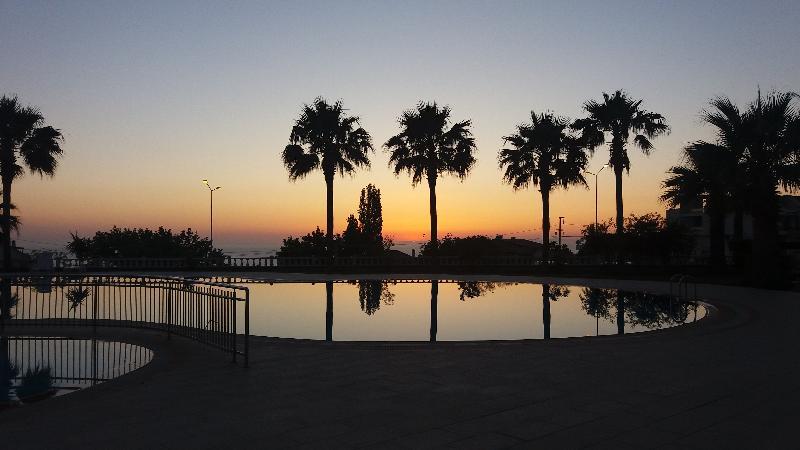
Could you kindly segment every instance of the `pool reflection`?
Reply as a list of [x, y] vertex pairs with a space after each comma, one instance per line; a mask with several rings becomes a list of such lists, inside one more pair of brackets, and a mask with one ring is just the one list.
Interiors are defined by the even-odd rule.
[[[253, 334], [278, 337], [344, 341], [374, 340], [425, 341], [544, 339], [566, 337], [632, 333], [674, 326], [704, 317], [705, 309], [694, 302], [685, 302], [665, 296], [626, 291], [545, 284], [464, 281], [454, 282], [435, 280], [423, 282], [402, 282], [394, 280], [359, 280], [315, 283], [288, 282], [271, 284], [247, 283], [251, 291], [251, 330]], [[541, 298], [541, 308], [536, 308], [534, 298]]]
[[64, 394], [105, 382], [146, 365], [152, 358], [152, 352], [148, 348], [121, 342], [111, 342], [92, 338], [78, 339], [59, 337], [34, 337], [0, 336], [0, 408], [19, 406], [36, 402], [55, 396]]

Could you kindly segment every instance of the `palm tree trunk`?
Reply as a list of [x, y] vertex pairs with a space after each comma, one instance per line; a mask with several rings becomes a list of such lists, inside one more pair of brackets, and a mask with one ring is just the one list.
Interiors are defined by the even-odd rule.
[[429, 198], [430, 206], [430, 243], [434, 249], [438, 244], [438, 227], [437, 210], [436, 187], [436, 176], [429, 176], [428, 179], [430, 199]]
[[333, 281], [329, 281], [325, 283], [326, 291], [326, 341], [332, 341], [333, 331]]
[[623, 202], [623, 182], [622, 180], [623, 168], [615, 166], [614, 169], [615, 177], [616, 199], [616, 231], [617, 235], [621, 235], [624, 229]]
[[546, 264], [549, 263], [549, 252], [550, 230], [549, 192], [549, 188], [541, 185], [542, 209], [542, 241], [543, 245], [542, 254], [542, 259]]
[[542, 287], [543, 320], [543, 339], [550, 339], [551, 318], [550, 311], [550, 286], [547, 284], [543, 284]]
[[710, 233], [709, 237], [710, 245], [710, 256], [712, 268], [721, 269], [725, 264], [725, 214], [723, 209], [715, 207], [709, 209], [710, 223]]
[[3, 267], [5, 271], [11, 271], [13, 266], [12, 264], [11, 243], [11, 178], [3, 176], [2, 179], [2, 197], [3, 201], [2, 210], [2, 221], [0, 229], [2, 230], [3, 238]]
[[0, 281], [0, 405], [6, 402], [10, 401], [10, 392], [11, 364], [9, 356], [9, 351], [5, 328], [5, 322], [10, 319], [11, 299], [11, 282], [8, 278]]
[[11, 363], [9, 355], [9, 341], [5, 335], [6, 334], [0, 334], [0, 407], [5, 403], [10, 403], [11, 398], [11, 394], [10, 390], [11, 386]]
[[326, 237], [328, 244], [328, 256], [332, 256], [331, 254], [333, 246], [333, 237], [334, 221], [333, 217], [334, 213], [333, 210], [334, 206], [333, 193], [333, 184], [334, 178], [333, 173], [329, 174], [325, 173], [326, 191]]
[[11, 280], [7, 278], [5, 279], [0, 279], [0, 335], [4, 335], [6, 322], [11, 319], [12, 297], [12, 291]]
[[742, 206], [738, 205], [734, 208], [733, 231], [733, 239], [738, 242], [743, 241], [743, 231], [744, 227], [743, 223], [744, 219], [744, 211]]
[[624, 299], [624, 295], [620, 290], [617, 293], [616, 321], [617, 325], [617, 332], [620, 336], [624, 334], [624, 326], [625, 322], [624, 317], [624, 311], [625, 304]]
[[785, 272], [782, 268], [782, 255], [778, 244], [777, 215], [754, 210], [753, 215], [753, 258], [752, 269], [753, 280], [756, 285], [771, 288], [777, 288], [787, 281]]
[[745, 266], [744, 241], [743, 233], [744, 227], [744, 209], [740, 201], [736, 201], [734, 208], [733, 227], [733, 234], [731, 244], [731, 251], [733, 255], [734, 265], [740, 270]]
[[430, 329], [429, 338], [430, 342], [436, 342], [437, 338], [438, 328], [438, 280], [431, 280], [431, 294], [430, 317]]

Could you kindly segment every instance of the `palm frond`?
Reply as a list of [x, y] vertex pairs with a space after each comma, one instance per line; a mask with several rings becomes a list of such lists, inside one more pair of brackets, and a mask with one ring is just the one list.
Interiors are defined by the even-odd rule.
[[34, 129], [28, 138], [24, 141], [20, 147], [20, 153], [26, 165], [32, 173], [37, 173], [41, 176], [47, 175], [53, 176], [58, 164], [58, 157], [62, 155], [63, 151], [60, 144], [64, 140], [60, 131], [49, 126]]
[[293, 144], [288, 144], [285, 148], [282, 154], [282, 159], [286, 168], [288, 169], [290, 180], [294, 181], [307, 175], [318, 168], [320, 164], [319, 156], [314, 153], [306, 153], [301, 145]]
[[634, 144], [639, 148], [648, 156], [653, 148], [651, 141], [644, 135], [635, 135]]
[[476, 161], [474, 155], [476, 147], [471, 131], [471, 121], [467, 120], [455, 123], [448, 128], [451, 111], [448, 106], [440, 107], [434, 102], [419, 102], [415, 109], [404, 111], [398, 121], [402, 131], [388, 140], [383, 146], [390, 154], [389, 163], [395, 174], [406, 172], [412, 177], [412, 184], [416, 186], [424, 177], [433, 180], [441, 174], [453, 174], [462, 179], [467, 176]]
[[530, 185], [540, 186], [543, 191], [548, 191], [553, 187], [568, 187], [575, 184], [586, 184], [583, 175], [588, 159], [586, 155], [587, 147], [585, 140], [574, 136], [568, 132], [570, 120], [550, 113], [537, 114], [531, 111], [531, 122], [518, 125], [516, 133], [504, 137], [504, 142], [511, 147], [501, 149], [498, 154], [498, 161], [503, 173], [504, 182], [511, 184], [515, 190], [524, 188]]
[[723, 146], [702, 141], [699, 141], [686, 146], [683, 151], [684, 164], [669, 169], [667, 179], [662, 182], [663, 192], [660, 199], [671, 207], [676, 207], [682, 204], [689, 204], [702, 199], [708, 208], [723, 208], [727, 198], [734, 194], [736, 182], [736, 169], [737, 163], [735, 153]]
[[353, 173], [357, 167], [370, 167], [368, 152], [374, 151], [369, 133], [361, 127], [357, 116], [346, 116], [342, 101], [331, 103], [318, 96], [311, 104], [303, 105], [301, 113], [290, 132], [289, 143], [283, 151], [283, 161], [289, 172], [290, 180], [296, 180], [315, 170], [322, 169], [326, 176], [332, 176], [337, 172], [341, 175]]

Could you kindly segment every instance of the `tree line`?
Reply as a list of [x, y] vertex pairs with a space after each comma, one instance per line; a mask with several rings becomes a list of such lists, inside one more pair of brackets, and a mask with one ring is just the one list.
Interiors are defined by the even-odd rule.
[[[753, 280], [768, 283], [785, 276], [778, 231], [779, 197], [782, 192], [795, 192], [800, 186], [800, 116], [795, 92], [773, 92], [762, 96], [759, 90], [757, 98], [741, 109], [727, 97], [713, 99], [701, 118], [717, 132], [714, 142], [695, 141], [682, 150], [682, 162], [668, 170], [661, 199], [672, 207], [700, 200], [711, 221], [710, 255], [715, 268], [725, 265], [725, 214], [733, 213], [733, 240], [729, 243], [738, 267], [750, 266]], [[583, 103], [584, 117], [574, 120], [551, 112], [531, 113], [529, 119], [505, 136], [497, 157], [503, 180], [514, 189], [537, 188], [542, 201], [543, 260], [550, 260], [550, 195], [553, 190], [585, 185], [587, 159], [600, 147], [608, 147], [608, 164], [614, 172], [616, 205], [615, 234], [621, 237], [626, 231], [623, 203], [623, 174], [631, 170], [629, 150], [637, 149], [648, 155], [654, 148], [653, 139], [670, 132], [665, 116], [643, 108], [643, 101], [621, 90]], [[464, 180], [476, 163], [476, 147], [470, 119], [455, 121], [450, 108], [433, 102], [422, 102], [400, 114], [397, 133], [381, 145], [389, 155], [389, 165], [395, 174], [408, 173], [413, 186], [426, 181], [429, 189], [430, 233], [426, 251], [432, 254], [439, 248], [436, 184], [441, 176], [452, 175]], [[371, 135], [359, 124], [359, 117], [348, 115], [341, 101], [331, 103], [321, 97], [302, 107], [281, 157], [292, 181], [320, 170], [326, 182], [326, 228], [323, 240], [315, 236], [328, 254], [334, 249], [333, 205], [334, 179], [370, 166], [370, 154], [375, 151]], [[12, 185], [26, 171], [43, 176], [53, 176], [63, 153], [61, 131], [45, 123], [44, 116], [37, 108], [22, 105], [16, 96], [0, 96], [0, 183], [2, 187], [0, 226], [5, 270], [11, 269], [11, 231], [20, 226], [19, 218], [12, 215]], [[378, 249], [387, 242], [367, 216], [375, 212], [348, 217], [348, 226], [341, 238], [365, 249]], [[752, 254], [749, 258], [743, 234], [743, 218], [746, 213], [753, 217]]]
[[[504, 170], [503, 179], [516, 190], [531, 186], [538, 187], [542, 197], [543, 211], [542, 223], [544, 260], [548, 259], [550, 221], [549, 216], [549, 196], [554, 189], [587, 184], [584, 175], [588, 157], [596, 148], [605, 144], [607, 134], [612, 138], [609, 147], [609, 164], [615, 172], [617, 209], [616, 220], [618, 234], [623, 230], [622, 173], [630, 170], [628, 143], [633, 133], [632, 144], [647, 154], [653, 149], [652, 139], [669, 131], [664, 116], [641, 108], [642, 103], [620, 90], [610, 94], [603, 94], [603, 101], [590, 100], [584, 104], [585, 118], [573, 121], [550, 112], [537, 114], [531, 111], [530, 122], [517, 126], [515, 132], [503, 138], [507, 147], [499, 151], [499, 164]], [[437, 180], [443, 175], [454, 175], [463, 180], [474, 166], [476, 149], [471, 120], [453, 121], [451, 109], [433, 102], [419, 102], [416, 107], [403, 112], [398, 120], [399, 132], [384, 143], [383, 147], [389, 154], [389, 164], [395, 174], [408, 173], [413, 186], [425, 181], [428, 185], [430, 224], [429, 247], [438, 246], [437, 196], [436, 191]], [[330, 242], [333, 238], [333, 186], [335, 175], [352, 174], [357, 168], [370, 166], [369, 153], [374, 151], [371, 135], [359, 125], [359, 117], [347, 115], [341, 101], [331, 103], [320, 97], [304, 106], [290, 133], [289, 144], [283, 149], [282, 158], [292, 181], [304, 177], [317, 170], [322, 171], [326, 183], [327, 217], [326, 236]]]
[[[780, 190], [795, 191], [800, 184], [800, 121], [792, 93], [773, 92], [756, 100], [742, 112], [727, 98], [713, 99], [710, 110], [703, 112], [703, 120], [718, 129], [717, 143], [699, 141], [691, 144], [682, 151], [685, 163], [669, 169], [661, 199], [672, 206], [700, 199], [711, 217], [712, 227], [711, 251], [713, 264], [718, 267], [724, 264], [724, 213], [729, 210], [735, 211], [735, 237], [732, 248], [741, 249], [742, 214], [747, 211], [754, 216], [753, 278], [767, 281], [773, 274], [775, 256], [778, 252], [778, 197]], [[588, 100], [583, 105], [585, 117], [574, 120], [549, 112], [530, 114], [530, 121], [521, 124], [505, 138], [497, 156], [503, 180], [517, 190], [532, 186], [538, 189], [542, 201], [543, 261], [549, 261], [550, 217], [550, 195], [553, 190], [586, 184], [587, 160], [599, 147], [608, 146], [608, 166], [614, 171], [616, 211], [614, 224], [617, 248], [621, 248], [626, 227], [623, 203], [623, 175], [631, 170], [629, 150], [636, 148], [648, 156], [654, 148], [653, 139], [668, 133], [670, 129], [664, 115], [643, 108], [643, 100], [634, 98], [622, 89], [609, 94], [603, 93], [601, 100]], [[453, 121], [451, 108], [432, 102], [419, 102], [415, 107], [402, 112], [398, 120], [399, 132], [384, 143], [383, 148], [389, 155], [389, 165], [395, 174], [408, 173], [413, 186], [425, 181], [429, 189], [430, 234], [427, 252], [439, 247], [436, 184], [440, 176], [453, 175], [464, 180], [476, 163], [476, 149], [471, 120]], [[360, 126], [358, 117], [347, 115], [341, 101], [331, 103], [320, 97], [303, 108], [291, 131], [289, 143], [283, 150], [282, 159], [293, 181], [320, 169], [326, 182], [327, 218], [326, 240], [333, 243], [333, 184], [337, 173], [341, 176], [370, 166], [369, 154], [375, 151], [370, 134]], [[636, 223], [656, 223], [655, 218], [642, 216]], [[601, 232], [596, 223], [594, 233]]]
[[[713, 98], [708, 108], [702, 112], [702, 121], [714, 129], [717, 138], [712, 142], [698, 141], [688, 144], [682, 151], [683, 162], [669, 169], [667, 179], [663, 182], [664, 192], [661, 199], [673, 207], [700, 199], [710, 218], [710, 253], [713, 265], [720, 267], [725, 264], [725, 215], [733, 213], [733, 239], [730, 246], [737, 266], [749, 266], [751, 275], [756, 283], [771, 285], [788, 279], [789, 262], [781, 250], [778, 231], [779, 213], [779, 197], [782, 192], [795, 192], [800, 186], [800, 113], [797, 106], [798, 95], [790, 92], [772, 92], [763, 97], [759, 89], [756, 99], [741, 109], [728, 97]], [[751, 214], [753, 230], [752, 253], [748, 259], [747, 245], [743, 237], [744, 213]]]

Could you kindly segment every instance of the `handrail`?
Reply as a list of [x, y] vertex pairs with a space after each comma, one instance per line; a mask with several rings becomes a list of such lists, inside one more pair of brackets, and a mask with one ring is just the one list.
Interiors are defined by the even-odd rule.
[[671, 276], [669, 280], [670, 297], [675, 297], [675, 292], [673, 288], [677, 286], [677, 297], [689, 300], [689, 283], [692, 283], [693, 289], [693, 300], [697, 300], [697, 283], [695, 278], [690, 275], [678, 273]]
[[[249, 362], [249, 288], [228, 283], [164, 276], [120, 275], [26, 275], [0, 277], [0, 330], [6, 323], [18, 326], [122, 326], [163, 330], [169, 338], [174, 333], [231, 353], [234, 363], [238, 355], [243, 355], [245, 367]], [[239, 314], [244, 314], [243, 332], [241, 334], [236, 319]], [[243, 333], [243, 350], [239, 348], [236, 337]]]

